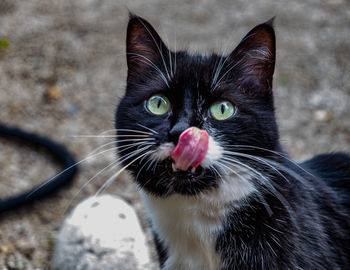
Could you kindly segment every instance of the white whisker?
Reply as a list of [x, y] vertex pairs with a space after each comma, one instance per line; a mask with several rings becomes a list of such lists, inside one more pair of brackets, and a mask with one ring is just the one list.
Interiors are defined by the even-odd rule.
[[[148, 159], [142, 166], [139, 170], [135, 178], [136, 183], [137, 181], [139, 176], [142, 170], [146, 165], [147, 164], [152, 160], [150, 159]], [[140, 161], [144, 159], [144, 158], [148, 156], [146, 154]]]
[[136, 138], [134, 139], [126, 139], [116, 140], [113, 142], [117, 143], [132, 142], [151, 142], [155, 140], [154, 138], [142, 138], [138, 139]]
[[[28, 198], [30, 197], [39, 190], [45, 186], [50, 183], [57, 177], [61, 175], [74, 167], [78, 166], [78, 165], [95, 157], [111, 151], [114, 151], [121, 148], [138, 145], [143, 143], [145, 142], [138, 142], [130, 144], [119, 146], [113, 147], [102, 151], [97, 153], [94, 152], [96, 152], [100, 149], [110, 144], [115, 144], [115, 142], [110, 142], [99, 147], [92, 151], [88, 156], [72, 165], [66, 168], [43, 183], [31, 191], [27, 196]], [[131, 140], [134, 141], [136, 140]]]
[[[222, 69], [226, 63], [227, 59], [228, 61], [230, 57], [232, 52], [226, 56], [220, 56], [220, 60], [216, 70], [214, 78], [213, 78], [211, 86], [212, 90], [212, 91], [216, 88], [214, 87], [213, 89], [213, 85], [216, 84], [218, 78], [220, 74]], [[227, 49], [228, 51], [228, 46], [226, 46], [223, 51], [222, 54], [222, 55], [226, 55]], [[221, 60], [226, 59], [223, 61]]]
[[[172, 78], [174, 75], [173, 70], [172, 57], [171, 52], [168, 48], [168, 58], [169, 60], [170, 74]], [[170, 44], [167, 33], [165, 32], [163, 32], [164, 35], [166, 39], [166, 44]]]
[[154, 130], [139, 123], [136, 124], [139, 125], [139, 126], [144, 128], [150, 131], [154, 134], [158, 134], [158, 132]]
[[[237, 155], [242, 155], [240, 156], [246, 155], [247, 158], [251, 157], [250, 159], [263, 163], [274, 170], [286, 180], [286, 182], [291, 182], [287, 179], [285, 175], [280, 172], [280, 170], [284, 171], [286, 173], [290, 176], [291, 176], [300, 183], [311, 190], [313, 189], [312, 185], [306, 181], [304, 181], [304, 179], [300, 174], [286, 166], [282, 164], [269, 159], [253, 156], [252, 155], [235, 152], [232, 153], [237, 153]], [[314, 176], [302, 167], [293, 161], [286, 157], [281, 153], [274, 151], [258, 147], [250, 146], [245, 146], [246, 148], [252, 149], [256, 149], [266, 151], [277, 155], [292, 163], [295, 166], [311, 176], [314, 177]], [[244, 145], [237, 146], [243, 148], [244, 146]], [[227, 152], [231, 152], [226, 150], [225, 150]]]
[[120, 131], [123, 132], [130, 132], [143, 134], [148, 135], [152, 135], [152, 133], [139, 130], [133, 129], [111, 129], [103, 131], [96, 135], [103, 135], [108, 133], [113, 132], [115, 133]]
[[[82, 186], [73, 197], [66, 209], [70, 206], [70, 205], [84, 188], [88, 185], [101, 174], [106, 171], [108, 172], [108, 171], [112, 170], [121, 164], [128, 159], [149, 148], [151, 145], [147, 146], [146, 146], [141, 149], [138, 149], [131, 152], [127, 154], [119, 159], [115, 160], [105, 167], [98, 172], [86, 182], [82, 185]], [[127, 149], [122, 149], [125, 150]]]
[[229, 151], [225, 150], [224, 152], [227, 154], [231, 155], [244, 157], [249, 159], [257, 161], [264, 164], [275, 171], [276, 172], [284, 179], [289, 183], [289, 179], [284, 175], [275, 167], [271, 165], [267, 159], [261, 158], [247, 154], [236, 152]]
[[226, 160], [226, 162], [232, 162], [237, 163], [242, 166], [250, 170], [254, 173], [256, 173], [259, 177], [255, 179], [259, 180], [263, 180], [265, 181], [261, 183], [266, 187], [270, 188], [266, 190], [277, 198], [288, 212], [291, 219], [296, 226], [297, 226], [297, 224], [294, 218], [294, 216], [292, 212], [292, 208], [289, 203], [284, 197], [284, 196], [273, 186], [278, 184], [273, 181], [272, 181], [267, 178], [261, 173], [253, 168], [235, 159], [224, 157], [221, 161]]
[[304, 168], [302, 167], [294, 161], [290, 159], [283, 153], [275, 151], [260, 147], [253, 146], [247, 145], [229, 145], [227, 146], [234, 147], [248, 148], [260, 150], [272, 153], [277, 155], [285, 159], [290, 162], [303, 171], [313, 177], [315, 176]]
[[139, 21], [145, 28], [151, 37], [159, 52], [165, 69], [169, 79], [170, 79], [169, 73], [167, 67], [167, 66], [164, 59], [162, 51], [159, 46], [150, 30], [148, 28], [143, 22], [143, 21], [139, 19]]
[[241, 60], [237, 62], [233, 65], [230, 67], [229, 65], [228, 69], [220, 78], [215, 84], [215, 85], [211, 91], [214, 91], [220, 83], [229, 72], [243, 61]]
[[[215, 71], [211, 86], [211, 89], [216, 82], [222, 67], [221, 65], [224, 58], [223, 56], [220, 56], [220, 59]], [[226, 59], [225, 60], [226, 62]]]
[[117, 172], [107, 179], [107, 180], [99, 189], [96, 193], [95, 196], [97, 196], [106, 188], [113, 182], [116, 177], [127, 168], [133, 163], [144, 156], [150, 152], [154, 152], [157, 150], [152, 150], [154, 151], [149, 151], [143, 154], [142, 154], [130, 162], [125, 166], [122, 168]]
[[137, 60], [143, 63], [148, 65], [156, 70], [162, 78], [165, 83], [169, 89], [169, 85], [168, 81], [163, 73], [157, 65], [148, 58], [140, 54], [135, 53], [127, 52], [127, 54], [136, 56], [141, 57], [141, 58], [146, 60], [146, 61], [138, 59]]
[[175, 31], [175, 40], [174, 44], [175, 42], [174, 47], [174, 73], [176, 73], [177, 63], [177, 48], [176, 33], [176, 28]]
[[234, 159], [230, 158], [226, 156], [222, 158], [222, 162], [226, 161], [227, 162], [231, 164], [233, 162], [243, 167], [244, 168], [253, 172], [258, 176], [267, 181], [269, 180], [263, 175], [263, 174], [251, 167], [241, 162], [236, 159]]
[[126, 135], [122, 134], [124, 135], [119, 135], [115, 134], [117, 135], [73, 135], [70, 137], [77, 138], [108, 138], [125, 137], [136, 137], [145, 138], [146, 136], [146, 138], [150, 135]]
[[154, 160], [153, 158], [146, 170], [147, 172], [155, 161], [156, 162], [155, 158]]
[[[259, 198], [261, 202], [264, 206], [266, 210], [270, 217], [273, 213], [273, 212], [271, 208], [262, 195], [258, 190], [255, 191], [257, 192], [256, 194]], [[242, 180], [240, 181], [248, 181], [244, 178], [238, 173], [229, 167], [221, 163], [221, 165], [225, 166], [228, 169], [237, 176]], [[238, 169], [238, 170], [242, 170], [241, 167], [236, 165], [237, 164], [229, 163], [229, 165], [230, 165]], [[247, 173], [252, 177], [256, 177], [256, 175], [254, 174], [249, 173], [251, 172], [245, 172]]]
[[[214, 167], [216, 166], [210, 165], [209, 164], [209, 169], [213, 170], [220, 178], [222, 181], [223, 179], [223, 178], [219, 171]], [[221, 165], [217, 162], [216, 161], [215, 165], [219, 166]]]
[[117, 164], [119, 160], [116, 160], [112, 162], [97, 173], [81, 186], [77, 192], [75, 193], [63, 212], [64, 213], [65, 213], [69, 210], [68, 209], [80, 193], [83, 190], [99, 175], [103, 173], [105, 171], [112, 166], [112, 168], [110, 169], [116, 168], [114, 167], [119, 165]]
[[152, 133], [138, 130], [126, 129], [115, 129], [111, 130], [108, 131], [115, 131], [120, 132], [118, 131], [125, 132], [132, 132], [145, 134], [150, 135], [152, 135]]

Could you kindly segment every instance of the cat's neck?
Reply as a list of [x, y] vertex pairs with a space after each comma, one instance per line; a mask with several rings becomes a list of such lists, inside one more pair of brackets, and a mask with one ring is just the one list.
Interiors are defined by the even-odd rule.
[[212, 270], [219, 269], [218, 265], [220, 260], [219, 256], [215, 250], [215, 243], [219, 232], [222, 228], [222, 221], [227, 210], [198, 198], [196, 199], [179, 195], [173, 195], [166, 198], [155, 197], [152, 195], [141, 193], [150, 217], [154, 231], [156, 231], [161, 241], [166, 248], [169, 255], [162, 269], [170, 270], [181, 269], [191, 269], [196, 270], [205, 269]]
[[[141, 196], [144, 202], [151, 220], [152, 225], [171, 255], [168, 259], [163, 269], [191, 269], [195, 270], [204, 269], [212, 270], [219, 269], [220, 258], [215, 249], [217, 237], [223, 229], [224, 220], [231, 210], [233, 206], [239, 208], [242, 200], [255, 192], [254, 186], [248, 181], [244, 181], [239, 177], [230, 175], [230, 178], [224, 179], [219, 187], [211, 189], [196, 196], [172, 195], [164, 198], [155, 196], [141, 191]], [[237, 189], [231, 182], [241, 183], [241, 188]]]

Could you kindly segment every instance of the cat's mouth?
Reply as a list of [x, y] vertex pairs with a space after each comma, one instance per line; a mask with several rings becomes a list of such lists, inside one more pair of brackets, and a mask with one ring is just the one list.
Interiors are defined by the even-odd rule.
[[194, 167], [190, 167], [189, 169], [185, 171], [178, 170], [174, 171], [173, 169], [173, 174], [180, 177], [184, 177], [188, 178], [193, 179], [197, 177], [204, 176], [204, 169], [200, 166], [199, 166], [195, 168]]
[[175, 173], [177, 170], [189, 172], [195, 174], [197, 168], [206, 156], [208, 150], [209, 140], [209, 136], [207, 132], [196, 127], [190, 127], [181, 133], [176, 146], [171, 155], [172, 161], [173, 159], [172, 167]]
[[[171, 179], [176, 180], [181, 182], [185, 180], [193, 181], [200, 178], [204, 175], [204, 169], [200, 165], [207, 153], [209, 140], [209, 137], [207, 132], [196, 127], [190, 127], [181, 133], [179, 137], [178, 142], [175, 148], [171, 153], [170, 157], [170, 161], [168, 161], [168, 172], [170, 173]], [[171, 164], [171, 168], [169, 168], [169, 163]]]
[[165, 166], [168, 172], [169, 176], [175, 180], [186, 180], [195, 181], [205, 176], [205, 169], [201, 166], [194, 167], [190, 166], [187, 170], [180, 170], [176, 168], [172, 159], [168, 158], [165, 163]]
[[[151, 157], [156, 161], [155, 166], [147, 168], [144, 164], [139, 170], [139, 166], [136, 166], [136, 177], [143, 188], [157, 194], [164, 195], [174, 194], [195, 195], [204, 190], [217, 185], [216, 177], [205, 159], [208, 155], [209, 143], [209, 134], [205, 131], [195, 127], [191, 127], [181, 133], [176, 146], [172, 142], [162, 144], [157, 148], [156, 153]], [[145, 167], [145, 174], [139, 173]]]

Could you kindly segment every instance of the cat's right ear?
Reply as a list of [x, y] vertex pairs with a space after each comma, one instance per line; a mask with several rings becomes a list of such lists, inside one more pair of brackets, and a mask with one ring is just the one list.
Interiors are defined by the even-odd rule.
[[231, 53], [229, 62], [232, 66], [236, 66], [235, 72], [243, 79], [241, 81], [252, 85], [259, 86], [256, 88], [260, 89], [260, 93], [267, 93], [271, 91], [272, 87], [272, 83], [275, 64], [275, 34], [273, 26], [273, 17], [272, 19], [253, 28], [243, 39], [234, 51]]
[[130, 13], [129, 16], [129, 21], [127, 31], [126, 49], [127, 57], [128, 72], [130, 73], [135, 72], [139, 74], [143, 74], [145, 72], [149, 69], [153, 69], [158, 68], [159, 70], [162, 65], [159, 64], [164, 55], [168, 54], [168, 49], [155, 30], [147, 21], [142, 18], [137, 16]]

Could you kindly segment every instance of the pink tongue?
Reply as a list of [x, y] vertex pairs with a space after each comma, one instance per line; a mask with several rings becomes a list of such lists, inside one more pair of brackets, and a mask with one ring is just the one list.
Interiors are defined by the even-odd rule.
[[171, 157], [173, 160], [177, 169], [185, 171], [191, 166], [195, 168], [199, 166], [199, 165], [205, 157], [208, 149], [209, 137], [205, 130], [201, 130], [195, 127], [191, 127], [187, 129], [180, 135], [178, 143], [176, 147], [171, 154]]

